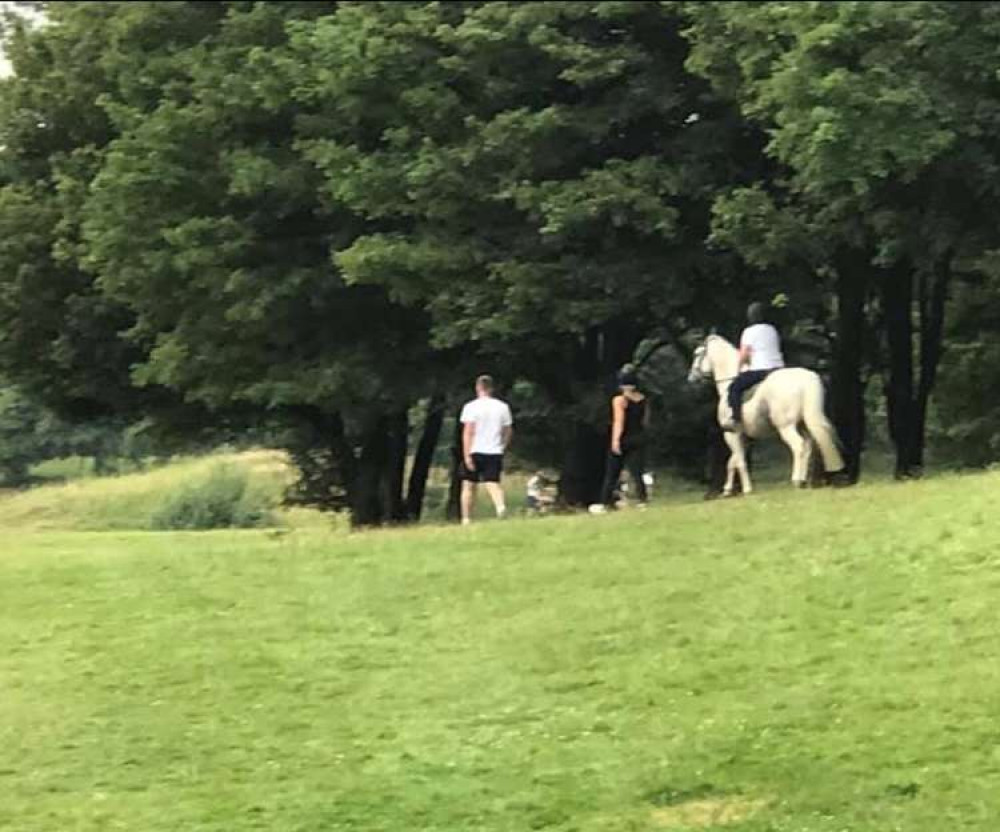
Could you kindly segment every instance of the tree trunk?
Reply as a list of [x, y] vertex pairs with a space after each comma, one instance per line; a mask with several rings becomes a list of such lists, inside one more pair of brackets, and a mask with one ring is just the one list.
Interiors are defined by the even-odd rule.
[[352, 525], [356, 527], [374, 526], [381, 525], [386, 518], [382, 487], [383, 479], [388, 462], [389, 440], [389, 419], [383, 414], [372, 420], [362, 437], [362, 445], [351, 495]]
[[908, 478], [922, 475], [924, 459], [927, 410], [943, 350], [944, 320], [950, 271], [947, 259], [940, 262], [931, 274], [920, 273], [917, 278], [917, 303], [920, 327], [919, 336], [919, 379], [914, 379], [913, 334], [912, 314], [914, 277], [907, 265], [886, 275], [883, 293], [887, 342], [889, 355], [889, 369], [886, 393], [890, 433], [897, 452], [896, 478]]
[[950, 273], [949, 263], [945, 259], [934, 270], [933, 275], [922, 275], [920, 298], [920, 373], [915, 402], [913, 449], [913, 464], [922, 468], [924, 463], [927, 411], [930, 397], [936, 382], [938, 368], [943, 352], [944, 319]]
[[831, 415], [842, 445], [850, 482], [856, 483], [860, 476], [866, 425], [865, 410], [865, 383], [862, 375], [866, 329], [865, 305], [870, 267], [867, 256], [854, 255], [842, 258], [838, 265], [837, 295], [838, 309], [836, 340], [834, 349], [831, 391]]
[[[579, 419], [567, 427], [571, 437], [564, 460], [559, 483], [559, 500], [567, 505], [585, 506], [598, 501], [603, 480], [609, 443], [609, 428], [606, 415], [602, 424], [596, 425]], [[622, 364], [631, 360], [641, 339], [640, 335], [631, 322], [620, 321], [593, 328], [581, 340], [573, 364], [575, 380], [594, 387], [606, 388]]]
[[362, 437], [362, 446], [351, 496], [352, 516], [352, 525], [356, 527], [374, 526], [401, 521], [404, 517], [402, 489], [407, 447], [408, 421], [406, 411], [402, 410], [387, 415], [383, 414], [371, 420]]
[[913, 297], [913, 273], [908, 263], [902, 263], [886, 273], [883, 280], [883, 301], [888, 357], [887, 378], [885, 388], [889, 432], [896, 451], [895, 476], [900, 479], [919, 475], [919, 466], [915, 464], [916, 415], [914, 404], [912, 301]]
[[559, 494], [561, 502], [571, 506], [586, 506], [598, 502], [605, 471], [609, 442], [607, 434], [583, 422], [577, 422], [573, 427], [572, 439], [565, 459], [559, 482]]
[[341, 510], [351, 505], [351, 492], [357, 473], [355, 454], [345, 434], [345, 426], [339, 413], [329, 413], [313, 407], [301, 407], [288, 410], [287, 414], [293, 425], [287, 450], [299, 473], [298, 478], [286, 493], [286, 501], [292, 504], [305, 505], [327, 511]]
[[408, 448], [409, 422], [407, 409], [403, 409], [389, 416], [388, 424], [386, 466], [382, 480], [383, 516], [386, 522], [400, 523], [405, 521], [406, 515], [403, 494], [403, 487]]
[[407, 519], [414, 521], [419, 520], [422, 512], [428, 478], [433, 462], [444, 421], [444, 397], [437, 393], [428, 403], [424, 426], [415, 454], [409, 477], [405, 507]]
[[359, 454], [346, 433], [344, 423], [339, 413], [328, 413], [312, 407], [301, 407], [287, 411], [296, 424], [287, 449], [300, 475], [285, 497], [288, 502], [332, 511], [350, 509], [352, 526], [362, 527], [406, 520], [402, 489], [408, 445], [408, 417], [405, 409], [371, 418], [361, 437]]
[[456, 415], [449, 471], [449, 488], [446, 509], [446, 517], [449, 521], [458, 522], [461, 517], [461, 509], [460, 504], [462, 485], [461, 477], [463, 450], [463, 427], [458, 413]]

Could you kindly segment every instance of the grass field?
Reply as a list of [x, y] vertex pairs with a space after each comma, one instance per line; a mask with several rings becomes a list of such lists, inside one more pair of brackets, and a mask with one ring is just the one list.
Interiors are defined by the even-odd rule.
[[184, 459], [148, 471], [100, 478], [86, 475], [87, 468], [77, 459], [44, 466], [43, 471], [58, 471], [65, 474], [84, 473], [63, 483], [46, 485], [0, 496], [0, 528], [28, 531], [123, 531], [148, 529], [151, 515], [161, 506], [164, 499], [181, 488], [203, 482], [221, 467], [235, 467], [247, 472], [251, 487], [276, 506], [291, 476], [283, 455], [270, 451], [252, 451], [239, 453], [222, 453], [200, 458]]
[[466, 530], [437, 527], [354, 535], [322, 529], [184, 534], [59, 532], [0, 506], [0, 756], [0, 829], [14, 832], [432, 830], [600, 832], [715, 829], [743, 832], [930, 832], [995, 829], [1000, 815], [1000, 662], [997, 657], [999, 576], [996, 495], [1000, 477], [992, 474], [804, 493], [776, 490], [731, 503], [680, 502], [641, 513], [488, 523]]

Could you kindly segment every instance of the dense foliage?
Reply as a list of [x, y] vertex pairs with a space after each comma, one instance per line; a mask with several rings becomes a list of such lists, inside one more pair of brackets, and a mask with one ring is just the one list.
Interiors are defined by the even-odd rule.
[[96, 3], [46, 3], [45, 23], [8, 19], [6, 47], [16, 73], [0, 89], [0, 370], [27, 395], [73, 420], [143, 417], [183, 434], [213, 423], [273, 428], [304, 473], [294, 498], [332, 508], [349, 507], [358, 523], [392, 522], [419, 516], [428, 467], [471, 374], [488, 368], [503, 381], [519, 414], [521, 454], [561, 469], [563, 497], [572, 504], [593, 500], [602, 464], [608, 384], [623, 361], [640, 361], [658, 398], [657, 461], [696, 469], [710, 438], [704, 398], [680, 384], [690, 346], [711, 326], [735, 336], [746, 301], [782, 295], [790, 351], [831, 378], [833, 414], [858, 477], [872, 381], [881, 377], [899, 475], [919, 474], [939, 365], [950, 369], [936, 407], [950, 447], [965, 461], [989, 461], [1000, 431], [996, 409], [976, 395], [978, 366], [997, 351], [987, 327], [998, 240], [989, 214], [998, 184], [1000, 93], [992, 58], [1000, 41], [1000, 8], [994, 3], [372, 2]]
[[21, 487], [32, 483], [32, 468], [43, 461], [72, 457], [86, 458], [92, 461], [95, 474], [107, 473], [122, 467], [140, 465], [156, 452], [158, 444], [147, 434], [142, 423], [130, 424], [114, 418], [92, 419], [85, 422], [68, 421], [14, 387], [0, 385], [0, 487]]

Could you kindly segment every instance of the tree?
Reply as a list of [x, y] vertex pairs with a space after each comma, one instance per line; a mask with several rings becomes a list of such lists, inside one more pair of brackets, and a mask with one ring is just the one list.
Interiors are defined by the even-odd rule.
[[49, 457], [51, 433], [46, 429], [48, 416], [42, 408], [31, 402], [12, 387], [0, 387], [0, 483], [7, 487], [19, 487], [29, 482], [31, 466]]
[[276, 84], [264, 55], [284, 49], [287, 23], [331, 12], [326, 3], [59, 4], [51, 9], [47, 27], [14, 27], [10, 52], [18, 73], [3, 89], [5, 186], [0, 194], [4, 291], [0, 300], [0, 364], [11, 377], [75, 416], [155, 410], [180, 429], [200, 430], [207, 419], [281, 420], [289, 446], [300, 463], [327, 466], [326, 476], [305, 472], [308, 498], [330, 508], [348, 504], [361, 524], [402, 519], [408, 509], [401, 496], [407, 408], [426, 388], [436, 389], [447, 358], [429, 349], [425, 316], [392, 303], [378, 286], [346, 286], [330, 259], [330, 250], [351, 239], [357, 225], [349, 212], [320, 204], [313, 166], [295, 150], [297, 110], [286, 91]]
[[856, 366], [863, 335], [859, 313], [869, 298], [877, 298], [878, 322], [884, 335], [886, 399], [900, 477], [919, 472], [922, 465], [927, 407], [940, 360], [946, 296], [959, 252], [972, 259], [983, 252], [984, 215], [995, 194], [996, 180], [982, 173], [995, 167], [996, 77], [986, 57], [997, 36], [997, 14], [992, 4], [843, 2], [786, 4], [768, 3], [689, 4], [694, 67], [739, 101], [743, 113], [767, 127], [772, 137], [767, 150], [787, 171], [778, 184], [783, 205], [790, 206], [800, 227], [822, 229], [828, 246], [827, 265], [837, 277], [841, 314], [850, 313], [840, 338], [843, 372], [857, 376]]
[[80, 425], [69, 422], [13, 386], [0, 384], [0, 484], [7, 487], [23, 487], [32, 481], [31, 468], [47, 460], [71, 457], [92, 458], [96, 473], [105, 473], [127, 459], [135, 463], [153, 450], [149, 443], [141, 441], [137, 428], [113, 419], [91, 420]]
[[295, 95], [310, 117], [300, 146], [322, 174], [329, 199], [348, 206], [367, 226], [335, 256], [349, 283], [385, 287], [397, 302], [428, 311], [435, 345], [479, 352], [529, 382], [552, 405], [540, 407], [562, 426], [555, 450], [561, 458], [563, 499], [576, 504], [595, 500], [604, 459], [605, 388], [647, 335], [667, 324], [682, 330], [691, 318], [711, 319], [719, 290], [736, 276], [733, 260], [704, 252], [713, 187], [751, 175], [759, 149], [758, 136], [683, 67], [687, 52], [676, 7], [657, 3], [372, 3], [347, 5], [313, 25], [296, 27], [292, 42], [296, 59], [286, 72], [298, 80]]

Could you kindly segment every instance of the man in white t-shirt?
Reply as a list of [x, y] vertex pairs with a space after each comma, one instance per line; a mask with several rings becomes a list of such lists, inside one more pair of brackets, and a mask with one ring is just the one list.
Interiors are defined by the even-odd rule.
[[734, 424], [739, 425], [742, 420], [742, 405], [743, 393], [762, 381], [772, 372], [785, 366], [781, 348], [780, 337], [775, 327], [766, 321], [766, 307], [760, 302], [751, 304], [748, 310], [748, 321], [750, 325], [743, 331], [740, 341], [740, 372], [730, 385], [728, 399], [732, 411]]
[[475, 502], [478, 482], [484, 483], [494, 505], [498, 518], [506, 515], [505, 495], [500, 484], [503, 467], [503, 456], [511, 440], [513, 420], [510, 408], [505, 402], [493, 397], [494, 383], [492, 377], [482, 374], [476, 381], [476, 398], [465, 405], [461, 412], [463, 456], [461, 507], [462, 522], [465, 526], [470, 523]]

